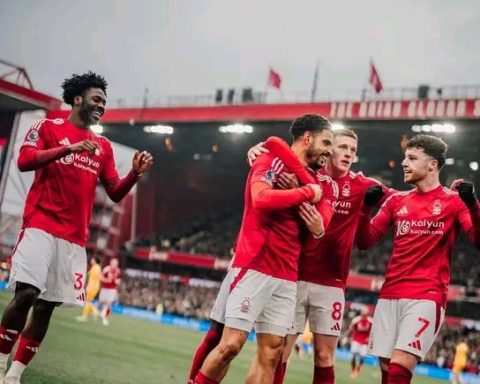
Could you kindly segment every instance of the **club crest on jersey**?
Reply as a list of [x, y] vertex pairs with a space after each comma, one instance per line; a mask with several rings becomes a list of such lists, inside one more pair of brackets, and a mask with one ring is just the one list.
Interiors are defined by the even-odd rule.
[[250, 298], [246, 297], [245, 297], [241, 303], [241, 305], [240, 309], [242, 313], [248, 313], [250, 309]]
[[441, 213], [442, 208], [440, 200], [435, 200], [433, 204], [432, 214], [437, 215], [441, 214]]
[[29, 133], [27, 137], [27, 140], [31, 142], [35, 142], [39, 140], [39, 134], [37, 130], [33, 130], [33, 128]]
[[345, 182], [342, 188], [342, 192], [341, 192], [343, 197], [349, 197], [351, 193], [351, 190], [349, 182]]

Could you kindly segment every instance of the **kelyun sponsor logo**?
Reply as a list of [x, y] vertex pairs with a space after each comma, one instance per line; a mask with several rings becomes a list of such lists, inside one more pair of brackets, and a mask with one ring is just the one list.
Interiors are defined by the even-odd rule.
[[77, 161], [89, 167], [93, 167], [98, 169], [100, 167], [100, 163], [97, 161], [92, 159], [88, 156], [83, 154], [80, 154], [76, 153], [74, 157], [74, 161], [77, 162]]
[[425, 234], [429, 235], [442, 234], [444, 233], [445, 224], [443, 221], [423, 220], [401, 220], [397, 222], [397, 226], [396, 235], [400, 236], [408, 234]]
[[[87, 155], [83, 153], [72, 153], [64, 157], [59, 160], [62, 164], [75, 166], [75, 167], [94, 174], [97, 174], [100, 167], [99, 161], [94, 160]], [[71, 144], [68, 138], [59, 141], [60, 144], [67, 145]]]
[[338, 200], [333, 203], [333, 204], [335, 212], [339, 214], [346, 215], [350, 214], [350, 210], [352, 206], [353, 205], [349, 202]]

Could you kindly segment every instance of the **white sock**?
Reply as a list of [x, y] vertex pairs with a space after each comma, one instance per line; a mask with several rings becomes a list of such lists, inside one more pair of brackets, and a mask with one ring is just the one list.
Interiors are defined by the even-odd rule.
[[22, 374], [26, 367], [26, 365], [18, 361], [14, 360], [11, 365], [6, 375], [6, 378], [20, 378]]
[[8, 359], [10, 355], [11, 354], [6, 354], [0, 353], [0, 370], [6, 371]]

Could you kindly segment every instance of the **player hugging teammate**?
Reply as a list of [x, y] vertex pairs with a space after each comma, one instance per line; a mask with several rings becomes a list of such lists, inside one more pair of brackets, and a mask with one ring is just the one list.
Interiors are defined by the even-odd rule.
[[[331, 384], [335, 383], [334, 358], [344, 312], [344, 294], [355, 237], [362, 249], [373, 245], [392, 223], [395, 229], [395, 239], [392, 260], [386, 272], [386, 280], [374, 317], [373, 332], [369, 352], [381, 358], [382, 384], [410, 383], [413, 369], [430, 347], [443, 319], [449, 275], [449, 259], [454, 241], [461, 227], [478, 249], [480, 223], [478, 203], [471, 184], [458, 181], [450, 190], [440, 185], [438, 175], [445, 161], [447, 146], [441, 139], [427, 135], [418, 135], [409, 140], [403, 164], [406, 183], [415, 187], [411, 192], [399, 193], [362, 174], [349, 170], [358, 151], [358, 137], [348, 128], [334, 132], [332, 154], [319, 172], [336, 182], [338, 190], [338, 201], [334, 202], [335, 213], [323, 237], [316, 239], [312, 236], [303, 238], [299, 257], [297, 291], [295, 302], [294, 325], [286, 335], [281, 360], [259, 347], [246, 382], [279, 384], [284, 382], [287, 361], [298, 334], [302, 332], [308, 319], [314, 338], [314, 365], [313, 384]], [[226, 374], [226, 368], [219, 374], [211, 377], [198, 370], [212, 349], [226, 354], [228, 362], [239, 352], [230, 353], [220, 340], [229, 344], [224, 332], [225, 316], [215, 316], [227, 309], [226, 300], [217, 301], [212, 314], [212, 326], [194, 355], [189, 382], [216, 383]], [[285, 152], [269, 140], [249, 150], [249, 160], [255, 166], [256, 158], [266, 153], [284, 160]], [[274, 188], [293, 191], [301, 185], [291, 172], [283, 172], [275, 178]], [[258, 360], [268, 361], [277, 368], [273, 377], [266, 375], [256, 381], [249, 381], [259, 369]], [[402, 337], [395, 338], [395, 334], [381, 328], [382, 318], [394, 319]], [[365, 344], [363, 339], [354, 363], [352, 377], [357, 377], [365, 352]], [[218, 297], [228, 297], [238, 279], [233, 278], [230, 284], [223, 284]], [[435, 231], [414, 226], [435, 221], [439, 223]], [[380, 206], [380, 213], [370, 222], [369, 212]], [[409, 316], [404, 319], [393, 315], [399, 311]], [[418, 244], [412, 247], [399, 248], [399, 244]], [[369, 329], [371, 320], [367, 317]]]

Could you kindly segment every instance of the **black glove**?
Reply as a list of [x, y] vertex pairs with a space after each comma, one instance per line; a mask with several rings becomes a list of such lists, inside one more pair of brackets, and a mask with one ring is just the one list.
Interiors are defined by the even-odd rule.
[[465, 203], [467, 207], [473, 207], [475, 204], [477, 200], [475, 193], [474, 186], [472, 183], [462, 182], [457, 186], [457, 190], [461, 199]]
[[365, 207], [369, 208], [373, 207], [382, 199], [385, 194], [383, 190], [382, 186], [378, 185], [377, 186], [373, 186], [369, 187], [365, 193], [363, 202]]

